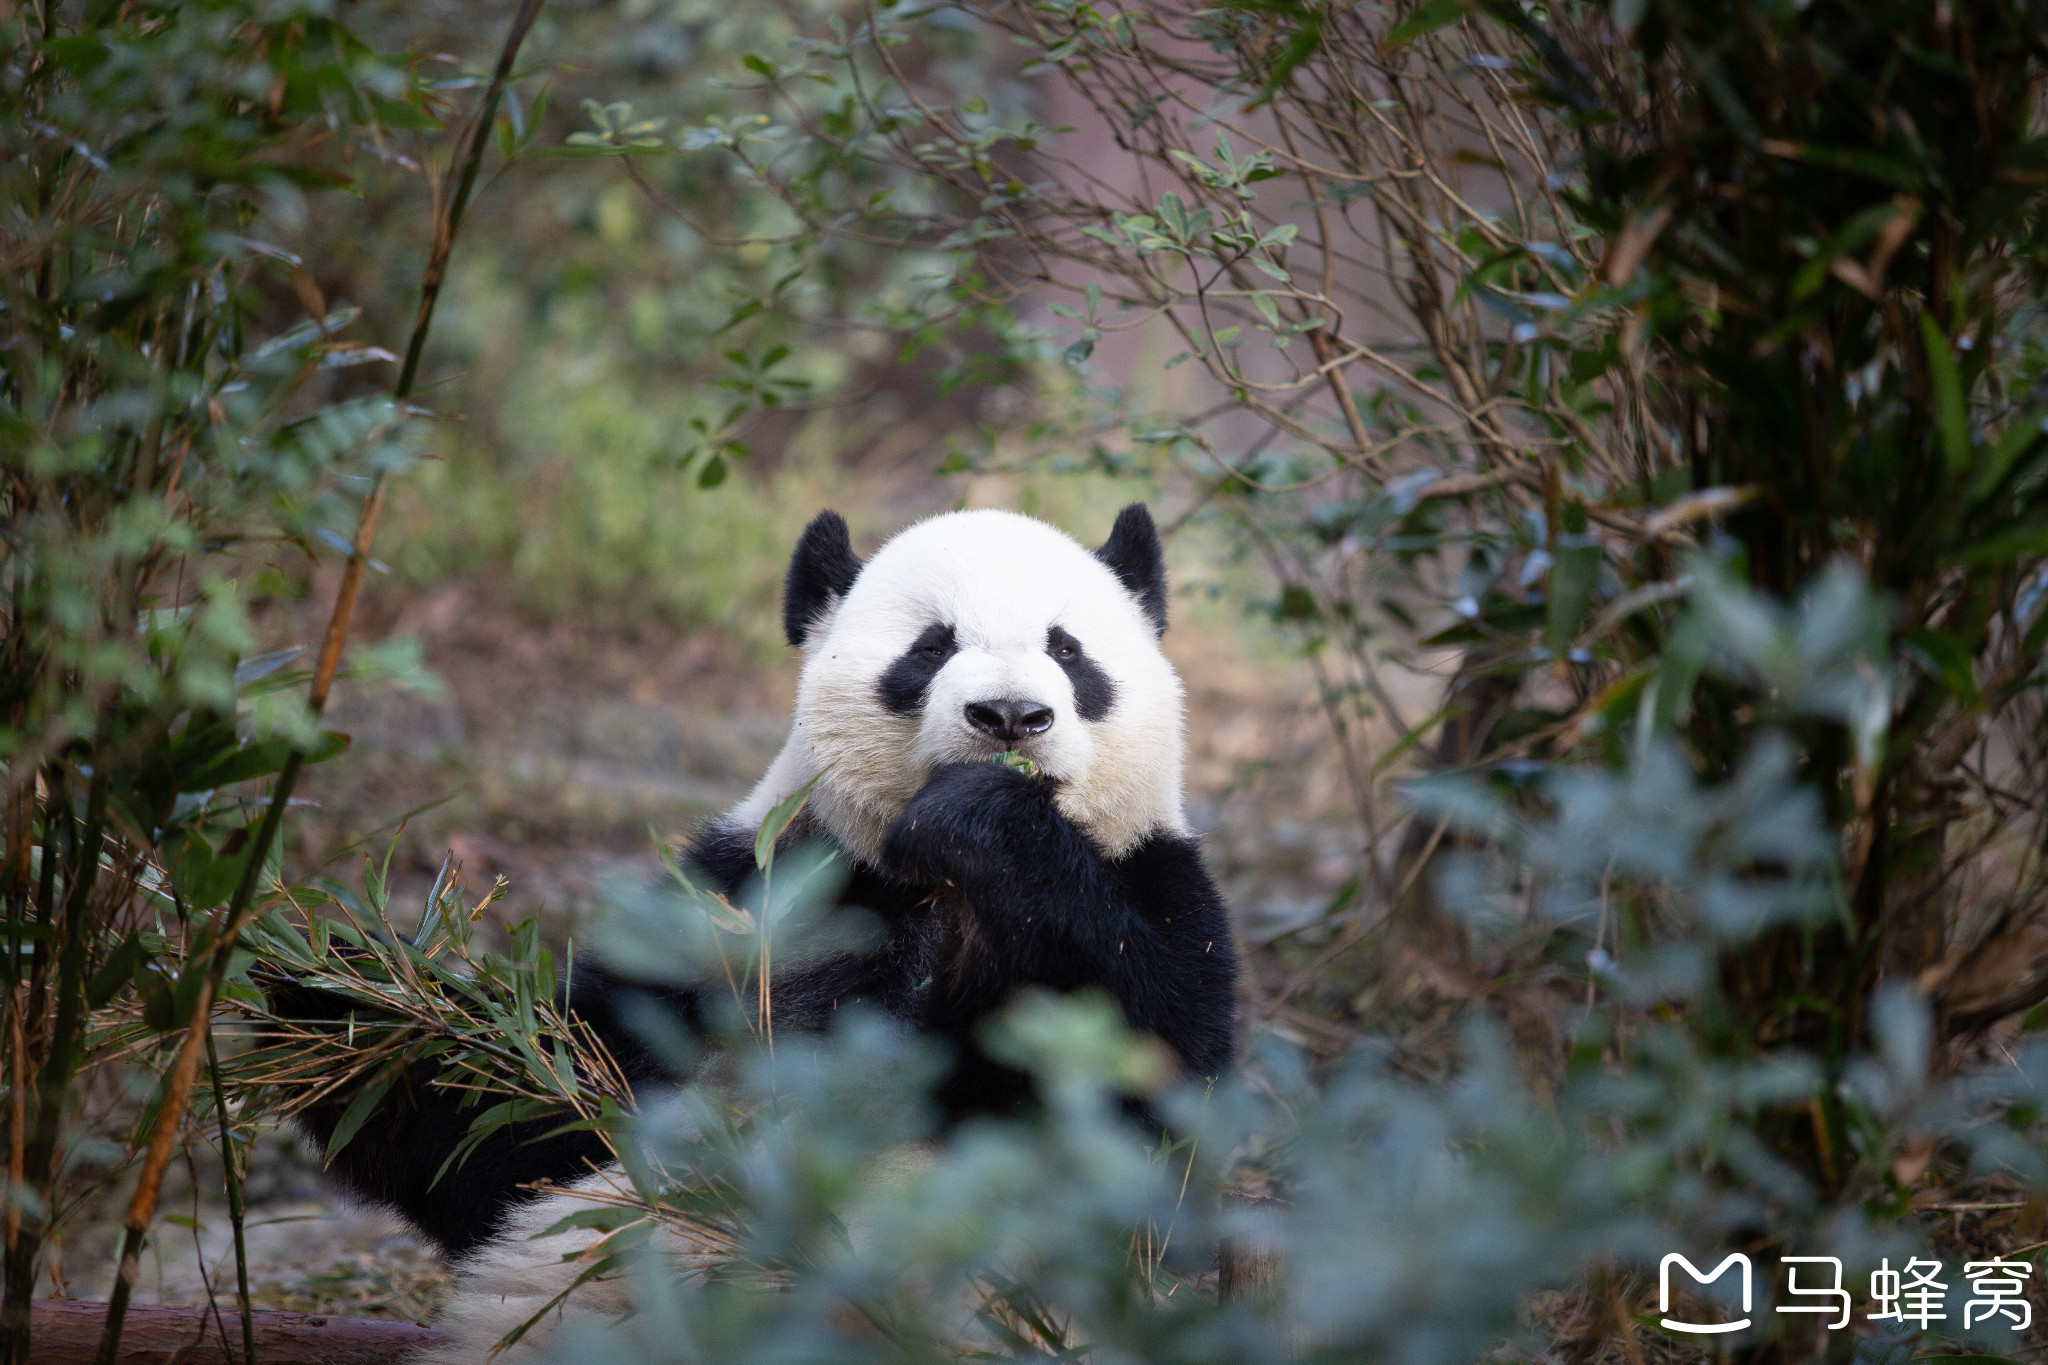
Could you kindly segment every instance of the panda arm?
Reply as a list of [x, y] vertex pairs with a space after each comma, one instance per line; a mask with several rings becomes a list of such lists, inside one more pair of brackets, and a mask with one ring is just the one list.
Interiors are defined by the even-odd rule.
[[[883, 942], [848, 951], [791, 951], [797, 944], [779, 945], [774, 976], [774, 1012], [777, 1028], [823, 1029], [842, 1006], [866, 1005], [910, 1016], [915, 984], [929, 973], [924, 959], [931, 928], [916, 913], [924, 891], [889, 883], [865, 865], [855, 864], [835, 903], [873, 916], [886, 930]], [[578, 1017], [599, 1035], [631, 1083], [672, 1080], [674, 1067], [645, 1045], [639, 1027], [650, 1005], [667, 1011], [686, 1033], [700, 1038], [716, 1030], [715, 1016], [726, 1003], [731, 984], [714, 976], [702, 981], [649, 981], [621, 976], [585, 956], [577, 961], [569, 998]], [[756, 873], [753, 830], [718, 822], [702, 831], [687, 858], [698, 884], [733, 898]], [[785, 836], [791, 846], [809, 835], [801, 831]]]
[[1120, 1001], [1131, 1026], [1157, 1035], [1197, 1074], [1215, 1074], [1230, 1066], [1234, 1037], [1236, 965], [1227, 911], [1192, 839], [1157, 833], [1119, 860], [1109, 860], [1056, 808], [1053, 787], [991, 762], [941, 766], [892, 826], [883, 843], [883, 866], [895, 876], [958, 885], [979, 922], [985, 949], [975, 990], [995, 1001], [1021, 985], [1040, 985], [1063, 990], [1092, 985], [1107, 989]]

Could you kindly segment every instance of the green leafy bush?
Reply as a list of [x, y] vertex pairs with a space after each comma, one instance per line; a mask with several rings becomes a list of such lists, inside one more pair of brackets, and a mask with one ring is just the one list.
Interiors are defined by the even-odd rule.
[[[1524, 6], [1480, 0], [1387, 10], [1297, 5], [1111, 9], [1055, 2], [884, 7], [830, 37], [748, 60], [765, 124], [733, 116], [682, 132], [676, 153], [713, 154], [776, 191], [816, 241], [842, 234], [952, 252], [950, 271], [914, 318], [985, 338], [1065, 406], [948, 467], [1083, 467], [1152, 474], [1273, 571], [1272, 616], [1298, 630], [1347, 762], [1364, 846], [1355, 897], [1271, 960], [1269, 988], [1441, 1082], [1510, 1112], [1517, 1085], [1586, 1165], [1588, 1210], [1625, 1208], [1693, 1247], [1839, 1256], [1864, 1269], [1933, 1233], [1915, 1203], [2027, 1206], [2039, 1181], [2034, 1054], [2019, 1050], [2048, 986], [2030, 945], [2042, 907], [2043, 456], [2044, 18], [2026, 3]], [[1650, 1243], [1611, 1231], [1528, 1241], [1561, 1252], [1530, 1279], [1490, 1272], [1477, 1337], [1447, 1328], [1413, 1346], [1301, 1329], [1333, 1350], [1468, 1359], [1536, 1284], [1573, 1285], [1585, 1343], [1633, 1335]], [[1100, 357], [1120, 332], [1168, 336], [1199, 380], [1179, 407], [1116, 388]], [[986, 91], [923, 59], [961, 30], [1016, 43], [1027, 82]], [[1416, 715], [1388, 679], [1434, 650], [1453, 671], [1432, 714]], [[1803, 1319], [1762, 1312], [1745, 1352], [1790, 1358], [1818, 1348]], [[1492, 1018], [1512, 1055], [1428, 1022], [1463, 1012]], [[1993, 1213], [1946, 1245], [1961, 1250], [2039, 1223]], [[1502, 1179], [1522, 1199], [1569, 1187], [1534, 1165]], [[1470, 1132], [1451, 1143], [1475, 1181], [1495, 1146]], [[1308, 1162], [1277, 1219], [1316, 1216]], [[587, 142], [639, 163], [662, 149], [598, 131]], [[1055, 322], [991, 321], [991, 301], [1045, 306]], [[1094, 120], [1080, 131], [1045, 126], [1054, 95]], [[1416, 771], [1465, 774], [1465, 785], [1388, 788]], [[1405, 1313], [1428, 1299], [1359, 1274]], [[1386, 1211], [1331, 1202], [1360, 1227]], [[1324, 1270], [1298, 1251], [1288, 1276]]]
[[[193, 1077], [220, 994], [251, 996], [235, 946], [255, 901], [284, 890], [274, 837], [298, 769], [339, 752], [347, 738], [318, 728], [367, 544], [383, 482], [416, 458], [414, 414], [359, 369], [399, 359], [349, 331], [359, 309], [327, 306], [304, 261], [285, 244], [349, 179], [355, 153], [439, 126], [442, 87], [365, 44], [321, 6], [207, 3], [42, 8], [13, 16], [0, 34], [0, 198], [10, 223], [0, 286], [0, 446], [4, 597], [0, 609], [0, 757], [5, 773], [0, 889], [10, 1098], [7, 1226], [0, 1351], [13, 1362], [29, 1358], [29, 1303], [69, 1202], [95, 1159], [80, 1138], [85, 1080], [95, 1068], [164, 1063], [161, 1091], [123, 1121], [129, 1146], [149, 1145], [131, 1205], [104, 1351], [113, 1352], [164, 1168], [182, 1133]], [[307, 568], [338, 547], [353, 565], [316, 671], [297, 665], [300, 647], [261, 650], [251, 608], [268, 598], [301, 596]], [[395, 393], [409, 390], [432, 302], [426, 306]], [[468, 184], [442, 215], [442, 260]], [[228, 1152], [229, 1192], [240, 1233], [233, 1152]]]
[[[2048, 1068], [2038, 1043], [1983, 1074], [1938, 1075], [1931, 1008], [1910, 985], [1893, 983], [1872, 1001], [1867, 1038], [1836, 1053], [1778, 1038], [1756, 1045], [1731, 963], [1782, 933], [1823, 934], [1848, 913], [1836, 838], [1783, 730], [1769, 730], [1726, 780], [1703, 783], [1671, 742], [1653, 740], [1625, 767], [1430, 779], [1413, 789], [1418, 809], [1486, 836], [1446, 882], [1479, 943], [1540, 939], [1548, 972], [1587, 962], [1593, 978], [1559, 1071], [1532, 1077], [1525, 1050], [1482, 1012], [1465, 1022], [1458, 1073], [1441, 1081], [1405, 1075], [1370, 1047], [1329, 1068], [1273, 1039], [1216, 1088], [1174, 1088], [1162, 1057], [1096, 996], [1021, 998], [993, 1028], [988, 1045], [1036, 1074], [1048, 1103], [1034, 1118], [973, 1123], [934, 1142], [926, 1096], [944, 1061], [884, 1019], [853, 1014], [827, 1037], [764, 1033], [756, 990], [768, 932], [785, 966], [819, 945], [805, 912], [820, 875], [805, 862], [734, 905], [703, 893], [677, 868], [669, 888], [621, 886], [595, 947], [637, 978], [731, 979], [731, 1000], [708, 999], [728, 1061], [674, 1095], [644, 1094], [632, 1120], [572, 1023], [534, 1009], [552, 969], [525, 934], [514, 960], [447, 972], [466, 959], [460, 902], [436, 904], [414, 950], [315, 919], [310, 940], [278, 920], [275, 960], [364, 1004], [365, 1036], [352, 1056], [329, 1036], [323, 1065], [290, 1064], [309, 1089], [398, 1057], [454, 1056], [446, 1083], [497, 1091], [476, 1132], [526, 1113], [519, 1098], [575, 1108], [610, 1135], [624, 1173], [552, 1229], [581, 1286], [624, 1280], [639, 1307], [622, 1322], [578, 1308], [574, 1291], [517, 1329], [559, 1360], [928, 1360], [1073, 1355], [1168, 1362], [1297, 1359], [1447, 1362], [1567, 1350], [1554, 1321], [1527, 1319], [1529, 1296], [1608, 1276], [1627, 1333], [1631, 1285], [1674, 1250], [1710, 1267], [1727, 1245], [1750, 1251], [1759, 1272], [1752, 1353], [1901, 1352], [1918, 1333], [1866, 1324], [1840, 1339], [1803, 1317], [1773, 1254], [1837, 1257], [1861, 1318], [1871, 1271], [1918, 1257], [1989, 1259], [1987, 1248], [1921, 1224], [1895, 1179], [1895, 1160], [1926, 1143], [1951, 1181], [2033, 1186], [2048, 1176], [2033, 1115]], [[1716, 676], [1797, 678], [1779, 721], [1835, 714], [1849, 685], [1866, 687], [1882, 606], [1851, 572], [1783, 609], [1701, 562], [1687, 619], [1734, 624], [1708, 666]], [[1781, 1156], [1785, 1118], [1826, 1105], [1850, 1135], [1828, 1179]], [[2000, 1317], [1959, 1331], [1972, 1287], [1952, 1273], [1928, 1338], [2008, 1353], [2014, 1332]], [[695, 1043], [655, 1012], [646, 1033], [684, 1071], [701, 1060]], [[1170, 1137], [1138, 1128], [1123, 1104], [1150, 1098]], [[365, 925], [388, 919], [336, 891]]]
[[[616, 462], [561, 464], [571, 532], [528, 540], [523, 503], [466, 456], [424, 486], [467, 510], [458, 532], [408, 549], [417, 572], [472, 556], [586, 590], [674, 573], [677, 615], [709, 620], [768, 590], [734, 552], [781, 536], [774, 497], [669, 538], [648, 488], [717, 487], [765, 428], [891, 347], [928, 360], [933, 391], [1009, 384], [1036, 404], [943, 469], [1065, 468], [1154, 481], [1273, 575], [1266, 611], [1299, 635], [1347, 765], [1364, 853], [1330, 917], [1261, 960], [1265, 996], [1301, 1001], [1354, 1046], [1336, 1060], [1272, 1040], [1214, 1094], [1165, 1094], [1147, 1048], [1089, 1000], [1019, 1002], [998, 1044], [1044, 1079], [1044, 1115], [954, 1133], [908, 1174], [882, 1172], [922, 1127], [932, 1059], [873, 1020], [761, 1049], [735, 1009], [731, 1071], [639, 1116], [551, 999], [554, 964], [528, 925], [503, 956], [470, 950], [467, 905], [444, 881], [418, 944], [389, 929], [382, 889], [315, 888], [305, 926], [266, 912], [251, 946], [388, 1019], [339, 1048], [280, 1022], [238, 1069], [248, 1108], [339, 1100], [358, 1129], [406, 1065], [440, 1058], [444, 1082], [495, 1091], [476, 1132], [552, 1106], [613, 1135], [629, 1185], [579, 1229], [602, 1234], [588, 1277], [634, 1277], [638, 1317], [577, 1325], [550, 1348], [574, 1358], [1113, 1356], [1163, 1361], [1637, 1355], [1661, 1256], [1747, 1249], [1768, 1276], [1745, 1356], [1900, 1356], [1927, 1340], [2011, 1350], [2005, 1323], [1962, 1333], [1963, 1284], [1924, 1332], [1788, 1316], [1777, 1256], [1837, 1255], [1854, 1290], [1888, 1262], [2039, 1250], [2041, 1007], [2044, 521], [2044, 13], [2022, 0], [1526, 6], [1440, 0], [1390, 11], [1284, 3], [1191, 10], [950, 2], [842, 15], [828, 35], [753, 54], [673, 126], [600, 94], [566, 148], [625, 177], [588, 201], [589, 276], [621, 285], [615, 309], [570, 279], [518, 433], [535, 460], [609, 446]], [[11, 215], [0, 382], [7, 537], [0, 673], [10, 1152], [4, 1344], [20, 1360], [40, 1252], [60, 1209], [79, 1069], [182, 1029], [236, 960], [217, 950], [280, 875], [253, 784], [332, 749], [290, 657], [260, 650], [247, 613], [345, 532], [362, 497], [415, 455], [415, 425], [352, 375], [385, 354], [351, 337], [289, 246], [356, 150], [437, 126], [451, 96], [309, 10], [215, 4], [42, 11], [5, 31], [0, 180]], [[778, 906], [723, 906], [682, 887], [618, 911], [668, 943], [801, 934]], [[698, 366], [707, 390], [636, 415], [591, 370]], [[1108, 362], [1120, 333], [1169, 338], [1174, 382], [1120, 390]], [[677, 229], [660, 290], [597, 269], [660, 218]], [[1428, 715], [1402, 702], [1388, 675], [1434, 654], [1451, 675]], [[675, 1276], [659, 1250], [716, 1226], [726, 1270]], [[1130, 1127], [1121, 1098], [1157, 1099], [1169, 1139]], [[990, 79], [974, 47], [1014, 39], [1016, 79]], [[1089, 130], [1050, 127], [1050, 91], [1093, 113]], [[508, 155], [544, 117], [532, 102], [505, 111]]]

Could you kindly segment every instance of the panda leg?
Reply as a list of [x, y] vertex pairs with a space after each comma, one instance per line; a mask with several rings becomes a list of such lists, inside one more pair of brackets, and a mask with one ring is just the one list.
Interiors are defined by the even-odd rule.
[[[548, 1115], [513, 1124], [490, 1135], [461, 1161], [450, 1160], [485, 1107], [474, 1092], [438, 1086], [439, 1064], [424, 1060], [408, 1069], [370, 1117], [328, 1163], [329, 1172], [354, 1194], [394, 1210], [457, 1260], [492, 1238], [510, 1212], [531, 1197], [520, 1186], [544, 1180], [564, 1182], [580, 1178], [612, 1158], [601, 1137], [593, 1132], [556, 1132], [570, 1114]], [[299, 1023], [327, 1024], [341, 1032], [355, 1006], [339, 997], [291, 982], [269, 987], [273, 1012]], [[356, 1092], [344, 1091], [306, 1109], [294, 1120], [301, 1132], [324, 1152]]]
[[[606, 1327], [625, 1318], [634, 1307], [629, 1277], [616, 1271], [577, 1286], [576, 1281], [591, 1265], [579, 1257], [609, 1234], [604, 1230], [579, 1227], [550, 1231], [565, 1218], [631, 1192], [616, 1163], [521, 1205], [505, 1219], [497, 1235], [458, 1265], [455, 1291], [435, 1323], [444, 1340], [433, 1348], [410, 1358], [411, 1365], [488, 1365], [499, 1341], [530, 1322], [534, 1322], [512, 1349], [495, 1357], [500, 1361], [540, 1360], [556, 1354], [564, 1328], [582, 1323]], [[692, 1241], [674, 1225], [663, 1222], [647, 1245], [646, 1252], [660, 1257], [675, 1274], [701, 1274], [727, 1259], [722, 1249]]]

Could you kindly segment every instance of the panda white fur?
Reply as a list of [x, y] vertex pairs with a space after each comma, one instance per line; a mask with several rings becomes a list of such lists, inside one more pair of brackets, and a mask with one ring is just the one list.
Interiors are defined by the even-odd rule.
[[[1232, 1061], [1236, 967], [1227, 912], [1188, 832], [1181, 793], [1183, 689], [1157, 642], [1167, 622], [1160, 539], [1144, 505], [1132, 504], [1094, 553], [1048, 524], [1003, 511], [958, 511], [909, 526], [863, 564], [836, 513], [821, 513], [802, 534], [785, 579], [784, 630], [805, 656], [790, 738], [752, 794], [696, 837], [688, 861], [716, 889], [735, 894], [753, 871], [753, 833], [771, 806], [815, 777], [818, 785], [786, 842], [825, 836], [842, 849], [852, 869], [838, 901], [880, 920], [881, 943], [775, 974], [776, 1028], [824, 1027], [838, 1008], [866, 1003], [952, 1045], [956, 1061], [936, 1096], [947, 1120], [1031, 1103], [1029, 1079], [979, 1052], [976, 1025], [1021, 987], [1107, 989], [1133, 1025], [1162, 1039], [1192, 1075], [1216, 1075]], [[530, 1239], [565, 1213], [566, 1194], [534, 1199], [524, 1183], [603, 1183], [604, 1149], [591, 1134], [548, 1134], [550, 1119], [502, 1133], [434, 1182], [473, 1115], [431, 1082], [431, 1064], [338, 1154], [331, 1169], [356, 1192], [395, 1208], [450, 1252], [460, 1276], [437, 1362], [483, 1361], [493, 1343], [570, 1283], [566, 1238]], [[637, 1086], [673, 1081], [625, 1022], [650, 994], [698, 1026], [700, 995], [688, 984], [646, 988], [579, 961], [572, 998]], [[306, 1019], [335, 1013], [315, 994], [289, 987], [272, 993], [281, 1012]], [[349, 1097], [344, 1094], [301, 1120], [323, 1145]], [[618, 1313], [615, 1287], [578, 1291], [579, 1312]], [[1032, 759], [1039, 779], [987, 760], [1006, 748]]]

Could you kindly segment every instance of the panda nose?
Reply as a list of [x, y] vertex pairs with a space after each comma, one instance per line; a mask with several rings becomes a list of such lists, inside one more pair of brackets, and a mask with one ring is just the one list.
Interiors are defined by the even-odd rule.
[[965, 710], [967, 721], [977, 729], [1004, 742], [1013, 742], [1043, 733], [1053, 726], [1054, 714], [1051, 709], [1033, 701], [1011, 698], [1003, 698], [967, 704]]

